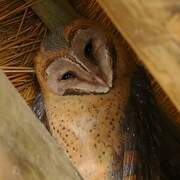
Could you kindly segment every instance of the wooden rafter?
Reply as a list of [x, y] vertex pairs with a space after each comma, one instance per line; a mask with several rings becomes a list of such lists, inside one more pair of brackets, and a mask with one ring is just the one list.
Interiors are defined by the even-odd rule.
[[180, 112], [180, 10], [180, 0], [149, 0], [151, 1], [143, 0], [97, 0], [101, 6], [105, 11], [112, 21], [116, 26], [132, 47], [139, 57], [170, 98]]

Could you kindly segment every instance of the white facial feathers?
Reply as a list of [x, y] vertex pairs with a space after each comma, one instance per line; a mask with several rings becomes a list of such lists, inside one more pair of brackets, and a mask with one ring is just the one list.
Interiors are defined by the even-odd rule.
[[66, 95], [98, 93], [107, 93], [112, 86], [113, 76], [113, 63], [114, 59], [113, 50], [113, 46], [108, 36], [101, 28], [94, 27], [90, 27], [85, 29], [80, 29], [75, 32], [73, 37], [69, 43], [70, 47], [68, 47], [68, 53], [62, 57], [54, 58], [50, 65], [46, 68], [47, 78], [47, 84], [50, 89], [55, 93], [59, 95]]

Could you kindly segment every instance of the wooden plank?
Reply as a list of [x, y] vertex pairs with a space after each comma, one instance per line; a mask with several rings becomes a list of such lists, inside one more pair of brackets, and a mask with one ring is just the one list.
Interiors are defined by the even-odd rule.
[[[67, 0], [34, 0], [35, 1], [31, 7], [40, 18], [46, 25], [51, 31], [53, 31], [58, 27], [66, 24], [77, 18], [78, 16], [75, 11], [70, 5]], [[30, 2], [33, 0], [25, 0], [25, 1]]]
[[180, 112], [180, 0], [149, 0], [151, 1], [143, 0], [97, 0], [102, 7], [115, 25], [132, 47], [137, 54], [141, 60], [149, 70], [154, 77], [173, 102]]
[[76, 180], [80, 180], [80, 178], [63, 151], [55, 142], [48, 132], [40, 122], [34, 115], [23, 99], [18, 93], [17, 91], [2, 72], [0, 71], [0, 125], [0, 179], [7, 180], [13, 179], [14, 180]]

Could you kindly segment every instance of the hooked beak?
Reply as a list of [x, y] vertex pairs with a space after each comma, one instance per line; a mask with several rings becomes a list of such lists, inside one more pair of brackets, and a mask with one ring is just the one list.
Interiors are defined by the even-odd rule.
[[94, 77], [94, 81], [93, 79], [94, 83], [98, 86], [95, 87], [97, 87], [96, 91], [98, 91], [102, 93], [106, 93], [109, 92], [109, 91], [111, 87], [106, 81], [105, 79], [97, 75]]
[[95, 76], [95, 81], [102, 86], [106, 86], [109, 87], [105, 80], [102, 78], [98, 76]]
[[97, 75], [95, 77], [95, 82], [104, 87], [106, 87], [110, 88], [110, 87], [106, 81], [107, 80], [103, 80], [105, 79]]

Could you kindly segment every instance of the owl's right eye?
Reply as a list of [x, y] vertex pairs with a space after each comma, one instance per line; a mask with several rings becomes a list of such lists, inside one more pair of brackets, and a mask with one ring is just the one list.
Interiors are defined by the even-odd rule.
[[69, 71], [65, 73], [64, 73], [61, 78], [60, 80], [64, 80], [71, 79], [76, 77], [75, 73]]
[[84, 51], [85, 56], [88, 57], [92, 56], [93, 49], [92, 40], [90, 40], [86, 45]]

